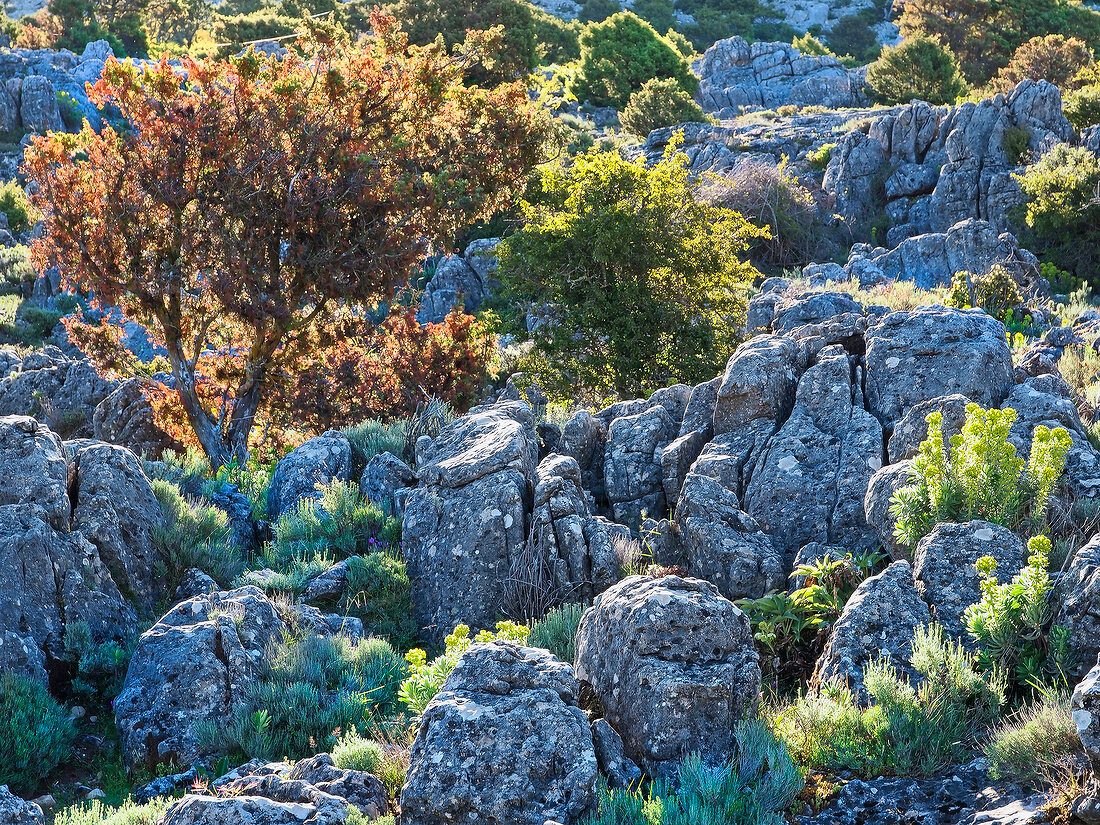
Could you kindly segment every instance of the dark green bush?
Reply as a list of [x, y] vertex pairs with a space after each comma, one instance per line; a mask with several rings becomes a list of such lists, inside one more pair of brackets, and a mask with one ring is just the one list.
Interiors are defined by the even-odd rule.
[[1100, 124], [1100, 85], [1092, 84], [1067, 93], [1064, 100], [1064, 115], [1077, 130], [1081, 131], [1095, 125]]
[[849, 56], [861, 65], [877, 58], [881, 50], [875, 33], [862, 15], [849, 15], [839, 19], [825, 35], [830, 49], [834, 54]]
[[70, 687], [74, 694], [89, 704], [110, 703], [121, 691], [131, 657], [137, 641], [136, 637], [124, 644], [114, 640], [103, 642], [95, 642], [87, 622], [71, 622], [66, 625], [63, 640], [66, 659], [74, 666], [76, 671], [71, 680]]
[[723, 823], [743, 823], [755, 825], [783, 825], [785, 814], [804, 785], [802, 773], [791, 759], [786, 748], [759, 720], [740, 722], [735, 732], [739, 756], [718, 768], [705, 764], [698, 754], [688, 755], [681, 764], [675, 781], [657, 779], [645, 790], [634, 788], [617, 790], [600, 787], [596, 811], [585, 821], [585, 825], [705, 825]]
[[681, 380], [694, 383], [720, 371], [739, 340], [738, 319], [744, 312], [744, 287], [758, 272], [743, 259], [750, 243], [762, 232], [728, 209], [697, 203], [684, 156], [671, 152], [652, 168], [641, 161], [627, 162], [616, 152], [591, 152], [577, 157], [571, 167], [545, 170], [537, 200], [523, 204], [525, 227], [502, 244], [499, 273], [515, 300], [554, 306], [556, 323], [544, 325], [534, 331], [535, 350], [521, 368], [544, 389], [560, 397], [634, 397]]
[[153, 489], [165, 515], [166, 525], [154, 529], [152, 540], [164, 560], [164, 568], [161, 572], [170, 591], [176, 587], [183, 572], [190, 568], [196, 568], [208, 574], [222, 586], [227, 586], [244, 570], [244, 559], [234, 543], [226, 514], [221, 509], [196, 501], [187, 500], [176, 485], [164, 480], [154, 479]]
[[72, 95], [63, 90], [58, 90], [55, 95], [61, 119], [67, 130], [74, 131], [78, 131], [82, 124], [83, 118], [83, 114], [79, 105]]
[[998, 320], [1005, 321], [1009, 311], [1021, 305], [1023, 300], [1015, 280], [1010, 272], [1002, 265], [996, 264], [986, 273], [979, 275], [964, 271], [957, 272], [953, 277], [950, 292], [944, 303], [948, 306], [959, 308], [979, 308]]
[[297, 759], [334, 748], [339, 732], [363, 732], [398, 712], [397, 694], [405, 672], [405, 663], [387, 642], [379, 639], [366, 639], [354, 644], [343, 636], [323, 637], [310, 636], [300, 641], [277, 645], [268, 651], [260, 679], [249, 688], [244, 705], [230, 720], [201, 725], [198, 734], [203, 742], [225, 754], [267, 759]]
[[881, 55], [868, 69], [867, 80], [878, 101], [889, 104], [907, 103], [914, 99], [924, 100], [934, 105], [954, 103], [956, 99], [967, 92], [967, 86], [960, 71], [959, 64], [950, 50], [928, 37], [919, 36], [903, 41], [899, 46], [884, 48]]
[[407, 648], [414, 643], [418, 629], [411, 615], [411, 586], [405, 562], [389, 551], [380, 551], [348, 559], [348, 576], [344, 599], [340, 603], [341, 610], [362, 619], [366, 632], [387, 639], [398, 648]]
[[63, 315], [58, 311], [36, 306], [25, 305], [20, 310], [19, 317], [27, 327], [34, 338], [40, 339], [50, 336]]
[[673, 45], [649, 24], [631, 12], [619, 12], [601, 22], [588, 25], [580, 37], [581, 56], [576, 77], [570, 89], [579, 101], [588, 101], [597, 106], [611, 106], [620, 110], [628, 103], [632, 94], [640, 89], [650, 78], [674, 79], [688, 95], [695, 93], [698, 82], [687, 61]]
[[8, 785], [14, 793], [26, 796], [33, 796], [39, 782], [69, 756], [76, 732], [70, 714], [51, 697], [46, 687], [40, 683], [9, 671], [0, 673], [0, 785]]
[[22, 186], [15, 179], [0, 184], [0, 210], [7, 218], [9, 229], [15, 234], [23, 233], [30, 229], [37, 217]]
[[21, 294], [25, 299], [30, 297], [37, 276], [30, 262], [29, 248], [23, 244], [12, 247], [0, 247], [0, 281], [17, 286]]
[[618, 0], [583, 0], [578, 16], [579, 20], [586, 23], [601, 22], [616, 13], [621, 11], [622, 7]]
[[567, 21], [533, 7], [533, 21], [538, 52], [539, 62], [547, 64], [563, 64], [580, 59], [580, 34], [583, 27], [575, 21]]
[[676, 80], [655, 78], [648, 81], [630, 97], [629, 102], [620, 117], [621, 124], [628, 131], [644, 139], [655, 129], [693, 122], [709, 122], [709, 118], [689, 94], [685, 92]]
[[572, 664], [575, 657], [576, 634], [581, 618], [585, 611], [585, 604], [571, 603], [553, 609], [541, 620], [532, 625], [528, 642], [531, 646], [545, 648], [562, 661]]
[[633, 12], [651, 25], [659, 32], [664, 32], [674, 28], [676, 24], [676, 20], [674, 12], [674, 3], [670, 0], [635, 0], [631, 8]]

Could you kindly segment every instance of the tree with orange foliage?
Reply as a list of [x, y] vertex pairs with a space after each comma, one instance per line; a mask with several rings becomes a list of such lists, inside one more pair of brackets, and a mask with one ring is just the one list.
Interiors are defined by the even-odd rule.
[[473, 37], [452, 55], [437, 45], [410, 48], [391, 18], [375, 13], [373, 39], [353, 49], [331, 29], [316, 24], [301, 33], [297, 48], [281, 59], [251, 52], [230, 62], [185, 59], [178, 69], [165, 60], [145, 70], [110, 59], [89, 95], [97, 104], [118, 107], [125, 125], [38, 138], [26, 152], [24, 171], [36, 184], [34, 202], [44, 215], [45, 231], [32, 248], [37, 266], [58, 266], [68, 287], [89, 293], [151, 329], [165, 346], [179, 400], [198, 441], [215, 467], [247, 458], [249, 432], [275, 381], [298, 370], [321, 330], [346, 303], [370, 307], [390, 298], [436, 239], [451, 239], [459, 229], [508, 205], [542, 157], [549, 126], [517, 84], [489, 90], [464, 86], [463, 69], [487, 43]]

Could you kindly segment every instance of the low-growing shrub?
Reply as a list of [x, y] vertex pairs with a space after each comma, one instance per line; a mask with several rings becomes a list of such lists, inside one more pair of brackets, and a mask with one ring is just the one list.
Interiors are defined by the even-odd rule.
[[1023, 300], [1015, 280], [1010, 272], [1001, 265], [995, 263], [988, 272], [980, 275], [964, 271], [956, 272], [952, 279], [951, 289], [945, 305], [958, 308], [980, 308], [991, 316], [1003, 322], [1010, 310], [1021, 305]]
[[353, 732], [342, 735], [332, 753], [334, 762], [338, 768], [366, 771], [379, 778], [386, 787], [391, 797], [397, 797], [405, 780], [409, 763], [408, 747], [390, 742], [382, 742], [362, 737]]
[[131, 656], [137, 641], [136, 636], [125, 645], [117, 641], [95, 642], [88, 624], [82, 621], [66, 623], [63, 641], [66, 660], [76, 667], [69, 686], [74, 694], [89, 704], [112, 702], [121, 691]]
[[985, 747], [985, 753], [990, 762], [990, 772], [994, 779], [1010, 779], [1034, 782], [1051, 779], [1066, 769], [1083, 750], [1077, 728], [1071, 717], [1070, 701], [1067, 695], [1047, 692], [1041, 695], [1038, 700], [1023, 706], [995, 728]]
[[833, 142], [829, 142], [824, 144], [817, 148], [810, 151], [806, 154], [806, 159], [813, 169], [824, 171], [827, 167], [837, 143]]
[[1016, 418], [1016, 410], [983, 409], [972, 403], [967, 406], [965, 422], [961, 433], [952, 437], [949, 450], [944, 447], [941, 412], [933, 412], [927, 416], [928, 434], [912, 464], [911, 484], [898, 490], [892, 499], [891, 512], [895, 520], [894, 535], [901, 544], [912, 548], [940, 522], [960, 522], [982, 519], [1016, 530], [1027, 525], [1036, 533], [1045, 527], [1048, 500], [1063, 471], [1072, 439], [1064, 428], [1049, 429], [1041, 424], [1035, 428], [1029, 457], [1025, 462], [1007, 436]]
[[200, 724], [197, 735], [206, 744], [226, 754], [242, 754], [249, 758], [276, 759], [298, 759], [335, 746], [340, 733], [363, 731], [398, 712], [397, 692], [405, 671], [404, 662], [388, 643], [380, 639], [366, 639], [355, 643], [342, 636], [312, 637], [277, 645], [267, 651], [260, 679], [249, 688], [244, 704], [231, 720]]
[[631, 96], [620, 117], [621, 124], [629, 132], [644, 139], [655, 129], [687, 123], [705, 123], [711, 120], [678, 81], [666, 78], [652, 78]]
[[429, 662], [424, 650], [417, 648], [410, 650], [406, 655], [409, 673], [401, 685], [398, 697], [414, 715], [420, 715], [441, 689], [448, 674], [453, 670], [461, 656], [473, 643], [503, 640], [527, 644], [530, 631], [527, 626], [508, 621], [497, 622], [496, 632], [481, 630], [471, 639], [468, 625], [458, 625], [452, 633], [446, 637], [444, 653]]
[[15, 179], [0, 184], [0, 212], [6, 216], [9, 228], [13, 234], [20, 234], [29, 230], [38, 217], [22, 186]]
[[979, 662], [988, 671], [999, 670], [1012, 675], [1016, 688], [1023, 689], [1049, 685], [1061, 688], [1068, 686], [1068, 676], [1073, 670], [1068, 630], [1051, 624], [1054, 610], [1051, 600], [1053, 585], [1048, 570], [1051, 541], [1044, 536], [1036, 536], [1028, 541], [1029, 558], [1027, 564], [1010, 582], [999, 583], [996, 577], [996, 560], [989, 556], [982, 557], [975, 565], [981, 577], [981, 599], [964, 611], [968, 631], [980, 647]]
[[929, 775], [965, 758], [977, 738], [994, 719], [1004, 700], [1004, 685], [979, 673], [975, 658], [956, 642], [947, 639], [941, 627], [933, 626], [916, 630], [911, 661], [915, 670], [923, 677], [916, 688], [886, 658], [866, 665], [863, 681], [871, 704], [862, 708], [846, 685], [828, 685], [781, 710], [774, 723], [798, 764], [812, 769], [833, 771], [850, 770], [866, 777], [889, 773], [901, 775]]
[[158, 825], [172, 799], [160, 798], [141, 805], [129, 800], [116, 807], [106, 805], [98, 800], [80, 804], [57, 812], [53, 821], [54, 825]]
[[39, 782], [70, 755], [76, 732], [70, 715], [49, 693], [45, 685], [10, 671], [5, 671], [0, 674], [0, 785], [8, 785], [14, 793], [26, 796], [33, 796]]
[[1017, 166], [1022, 165], [1028, 160], [1031, 136], [1031, 132], [1027, 128], [1021, 127], [1007, 127], [1002, 138], [1002, 144], [1006, 157], [1010, 164]]
[[167, 589], [171, 590], [178, 584], [183, 572], [190, 568], [200, 569], [223, 586], [228, 586], [244, 569], [244, 560], [232, 537], [227, 515], [219, 508], [197, 501], [190, 501], [182, 495], [178, 487], [169, 481], [154, 478], [152, 487], [165, 515], [165, 525], [154, 528], [152, 536], [153, 543], [164, 561], [160, 576], [167, 580]]
[[532, 625], [528, 642], [532, 646], [547, 649], [561, 661], [572, 664], [575, 657], [576, 634], [581, 619], [586, 609], [585, 604], [569, 603], [553, 609], [541, 620]]
[[738, 749], [737, 757], [718, 767], [705, 764], [697, 752], [686, 757], [678, 769], [676, 781], [656, 780], [645, 790], [634, 788], [611, 790], [604, 786], [599, 789], [596, 811], [585, 821], [586, 825], [706, 825], [722, 823], [751, 823], [755, 825], [783, 825], [784, 815], [804, 786], [803, 776], [783, 745], [761, 721], [740, 721], [735, 732]]
[[372, 458], [387, 451], [398, 458], [403, 458], [407, 425], [404, 420], [387, 424], [376, 419], [367, 419], [359, 424], [344, 430], [353, 450], [353, 463], [361, 469]]
[[1090, 84], [1079, 89], [1067, 92], [1064, 101], [1064, 114], [1077, 131], [1082, 131], [1092, 126], [1100, 124], [1100, 84]]
[[342, 611], [358, 617], [363, 621], [365, 630], [373, 635], [385, 638], [398, 648], [408, 648], [416, 638], [418, 628], [411, 614], [411, 586], [405, 562], [391, 551], [380, 551], [361, 556], [348, 559], [348, 574], [344, 597], [339, 606]]
[[18, 287], [23, 298], [30, 298], [36, 278], [36, 273], [31, 265], [29, 249], [26, 245], [19, 245], [12, 247], [0, 247], [0, 281]]

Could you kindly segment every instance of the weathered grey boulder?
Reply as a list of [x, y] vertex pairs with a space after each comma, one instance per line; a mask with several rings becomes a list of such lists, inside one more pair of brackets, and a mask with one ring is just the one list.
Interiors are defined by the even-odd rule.
[[54, 84], [48, 77], [31, 75], [24, 78], [21, 87], [21, 97], [20, 114], [23, 128], [30, 132], [44, 133], [48, 131], [60, 131], [63, 127], [57, 102]]
[[124, 382], [96, 406], [92, 417], [93, 435], [98, 440], [127, 447], [138, 455], [154, 460], [159, 459], [165, 451], [182, 452], [184, 446], [157, 424], [153, 408], [143, 391], [144, 383], [141, 379], [131, 379]]
[[607, 433], [607, 425], [603, 420], [594, 416], [587, 410], [580, 410], [563, 426], [561, 438], [556, 448], [557, 453], [574, 458], [580, 467], [582, 478], [582, 486], [598, 498], [604, 498], [603, 464]]
[[1012, 358], [1003, 324], [980, 310], [957, 310], [937, 306], [890, 313], [868, 331], [866, 339], [866, 406], [887, 428], [898, 421], [910, 407], [932, 399], [958, 393], [986, 408], [999, 406], [1014, 385]]
[[542, 825], [548, 821], [576, 823], [594, 806], [598, 769], [588, 720], [577, 704], [578, 685], [572, 668], [544, 651], [500, 641], [471, 646], [422, 715], [411, 752], [408, 776], [401, 793], [402, 825], [438, 825], [442, 823], [480, 823], [487, 825]]
[[367, 462], [359, 481], [360, 490], [363, 496], [389, 513], [396, 512], [395, 492], [416, 485], [416, 474], [408, 465], [388, 451], [374, 456]]
[[1089, 672], [1081, 683], [1076, 686], [1071, 698], [1072, 718], [1077, 728], [1081, 741], [1093, 767], [1094, 772], [1100, 773], [1100, 661]]
[[759, 699], [760, 669], [749, 622], [744, 613], [706, 581], [676, 577], [630, 576], [602, 593], [582, 618], [577, 636], [576, 660], [578, 677], [590, 684], [599, 699], [606, 719], [622, 737], [626, 755], [652, 776], [672, 775], [680, 759], [691, 751], [700, 751], [707, 762], [719, 763], [733, 755], [736, 747], [734, 733], [737, 722], [753, 712]]
[[891, 464], [913, 458], [918, 454], [921, 443], [926, 440], [928, 432], [927, 416], [934, 412], [941, 412], [945, 451], [950, 448], [950, 437], [960, 432], [965, 421], [965, 408], [972, 401], [960, 393], [921, 402], [911, 407], [896, 425], [889, 441], [888, 450]]
[[601, 718], [593, 721], [591, 726], [594, 746], [601, 774], [605, 776], [611, 788], [630, 788], [642, 778], [641, 769], [625, 755], [622, 739], [606, 719]]
[[317, 485], [327, 485], [334, 481], [350, 481], [353, 456], [350, 443], [344, 433], [337, 431], [329, 431], [305, 442], [280, 460], [276, 466], [268, 492], [268, 515], [274, 520], [284, 513], [290, 511], [303, 499], [318, 498]]
[[604, 478], [606, 494], [616, 521], [637, 527], [645, 513], [654, 518], [663, 517], [667, 508], [665, 497], [660, 454], [679, 428], [664, 406], [657, 404], [640, 413], [613, 418], [610, 424], [604, 462]]
[[324, 793], [305, 783], [281, 783], [277, 791], [272, 787], [271, 792], [281, 798], [250, 795], [223, 797], [187, 794], [168, 808], [159, 825], [304, 825], [344, 825], [348, 818], [348, 802], [342, 798]]
[[774, 428], [788, 416], [793, 405], [800, 370], [798, 366], [799, 354], [797, 344], [790, 339], [768, 335], [758, 335], [741, 345], [729, 359], [716, 400], [713, 422], [714, 434], [720, 435], [740, 429], [750, 422], [760, 419], [772, 422]]
[[64, 658], [64, 631], [67, 624], [84, 623], [93, 642], [128, 639], [136, 629], [137, 620], [134, 610], [124, 599], [94, 546], [81, 533], [60, 531], [51, 525], [49, 513], [32, 502], [0, 505], [0, 631], [3, 635], [4, 647], [0, 649], [0, 660], [38, 678], [44, 677], [38, 668], [44, 659], [29, 648], [32, 644], [45, 654], [46, 659], [59, 660]]
[[898, 490], [912, 483], [911, 476], [911, 461], [905, 460], [888, 465], [877, 471], [870, 479], [864, 499], [864, 511], [867, 522], [875, 529], [884, 548], [892, 559], [911, 559], [913, 549], [900, 545], [894, 535], [895, 520], [891, 512], [891, 502], [894, 495]]
[[1071, 650], [1082, 673], [1100, 656], [1100, 534], [1074, 552], [1065, 572], [1056, 585], [1053, 601], [1057, 607], [1054, 623], [1067, 629], [1070, 634], [1069, 642]]
[[678, 542], [683, 560], [692, 575], [715, 584], [727, 599], [757, 598], [772, 590], [782, 589], [785, 582], [783, 558], [752, 517], [740, 510], [736, 495], [721, 485], [717, 480], [695, 473], [687, 475], [677, 512]]
[[45, 825], [45, 818], [40, 806], [33, 802], [25, 801], [10, 792], [7, 785], [0, 786], [0, 821], [7, 825]]
[[136, 456], [126, 448], [98, 442], [70, 442], [65, 445], [71, 451], [70, 486], [76, 493], [72, 506], [71, 526], [94, 544], [117, 585], [144, 608], [149, 609], [164, 595], [163, 568], [166, 561], [153, 543], [154, 531], [165, 524], [164, 513]]
[[231, 591], [220, 591], [179, 603], [142, 635], [131, 659], [122, 691], [113, 704], [124, 760], [129, 767], [152, 766], [172, 760], [187, 765], [210, 754], [199, 739], [199, 723], [223, 724], [244, 701], [246, 689], [258, 677], [265, 646], [280, 639], [284, 626], [275, 607], [257, 587], [247, 586]]
[[973, 564], [984, 555], [996, 559], [998, 580], [1004, 582], [1015, 576], [1026, 563], [1026, 551], [1020, 538], [1004, 527], [983, 521], [973, 521], [965, 523], [941, 523], [918, 543], [914, 553], [913, 572], [917, 590], [931, 609], [932, 616], [951, 636], [970, 643], [962, 612], [981, 597], [980, 578]]
[[912, 569], [907, 561], [896, 561], [881, 573], [862, 582], [847, 603], [840, 617], [830, 631], [828, 640], [816, 667], [812, 683], [821, 686], [836, 681], [848, 687], [861, 701], [867, 699], [863, 683], [864, 667], [884, 656], [902, 673], [915, 676], [910, 661], [915, 628], [930, 623], [929, 608], [921, 599], [914, 585]]
[[776, 547], [790, 560], [803, 544], [814, 542], [843, 545], [853, 549], [871, 546], [875, 537], [865, 518], [863, 501], [870, 478], [883, 465], [882, 426], [864, 407], [859, 367], [850, 362], [849, 356], [840, 345], [830, 346], [818, 353], [817, 362], [800, 378], [792, 414], [768, 443], [767, 449], [757, 464], [744, 494], [744, 509], [762, 524]]
[[473, 314], [490, 295], [491, 279], [497, 267], [496, 247], [500, 239], [484, 239], [472, 243], [462, 255], [449, 255], [441, 261], [422, 295], [417, 318], [421, 324], [442, 322], [450, 311], [461, 304], [465, 312]]
[[482, 407], [448, 425], [422, 453], [418, 471], [420, 486], [407, 494], [402, 531], [406, 561], [413, 584], [413, 612], [420, 627], [425, 628], [436, 638], [441, 638], [462, 622], [478, 628], [493, 626], [507, 592], [507, 582], [514, 557], [525, 547], [528, 520], [536, 477], [538, 444], [533, 417], [527, 404], [513, 401]]
[[32, 415], [40, 421], [49, 422], [51, 428], [68, 438], [92, 435], [92, 420], [95, 407], [113, 391], [115, 385], [100, 377], [89, 361], [71, 359], [53, 345], [25, 356], [19, 368], [0, 380], [0, 415]]
[[67, 529], [71, 506], [68, 497], [68, 455], [59, 437], [34, 419], [24, 416], [0, 416], [0, 505], [36, 505], [44, 511], [46, 521], [58, 529]]
[[715, 42], [693, 66], [700, 79], [698, 97], [706, 111], [723, 118], [737, 117], [742, 107], [775, 107], [785, 105], [822, 105], [832, 109], [866, 105], [869, 101], [864, 71], [846, 69], [835, 57], [803, 55], [789, 44], [760, 42], [749, 44], [739, 36]]

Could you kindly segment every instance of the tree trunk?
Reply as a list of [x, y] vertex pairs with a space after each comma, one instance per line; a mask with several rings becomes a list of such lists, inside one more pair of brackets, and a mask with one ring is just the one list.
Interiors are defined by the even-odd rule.
[[229, 462], [233, 455], [216, 422], [207, 412], [199, 399], [196, 388], [196, 377], [188, 362], [180, 350], [178, 342], [169, 342], [167, 347], [173, 375], [176, 384], [175, 388], [188, 419], [199, 442], [209, 461], [213, 470], [217, 470]]

